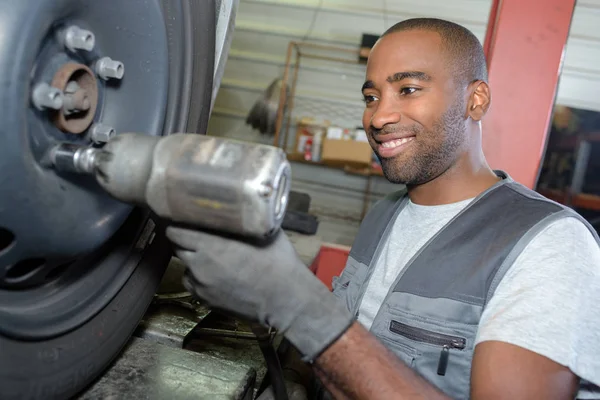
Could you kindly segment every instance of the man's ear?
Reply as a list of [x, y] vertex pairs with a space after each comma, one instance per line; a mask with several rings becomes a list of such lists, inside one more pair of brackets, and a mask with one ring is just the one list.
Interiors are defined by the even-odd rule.
[[468, 117], [475, 121], [481, 121], [481, 120], [487, 112], [491, 104], [491, 92], [488, 84], [482, 81], [475, 81], [469, 85], [468, 91], [469, 95], [467, 113]]

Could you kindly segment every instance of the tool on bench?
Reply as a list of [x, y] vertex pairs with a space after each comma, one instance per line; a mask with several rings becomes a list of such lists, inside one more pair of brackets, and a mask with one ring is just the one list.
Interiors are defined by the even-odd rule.
[[102, 148], [94, 148], [65, 144], [54, 147], [49, 154], [49, 163], [58, 170], [93, 175], [104, 190], [117, 199], [125, 202], [149, 207], [161, 218], [186, 225], [257, 239], [268, 237], [280, 228], [287, 206], [291, 180], [291, 169], [284, 152], [275, 147], [195, 134], [175, 134], [163, 137], [157, 137], [134, 133], [126, 133], [114, 137]]

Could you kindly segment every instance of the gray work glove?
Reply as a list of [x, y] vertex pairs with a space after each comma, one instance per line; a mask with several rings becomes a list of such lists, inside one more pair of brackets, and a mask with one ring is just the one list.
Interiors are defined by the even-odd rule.
[[213, 307], [230, 311], [247, 318], [278, 329], [303, 355], [304, 361], [312, 361], [347, 330], [354, 319], [347, 309], [310, 271], [298, 257], [285, 232], [280, 232], [269, 245], [259, 246], [203, 232], [173, 227], [168, 227], [167, 236], [176, 246], [175, 253], [188, 267], [184, 280], [187, 289]]

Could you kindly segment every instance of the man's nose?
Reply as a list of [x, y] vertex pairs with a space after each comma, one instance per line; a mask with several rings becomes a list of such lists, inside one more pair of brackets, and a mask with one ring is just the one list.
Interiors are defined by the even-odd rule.
[[370, 121], [371, 126], [377, 129], [381, 129], [385, 126], [389, 124], [396, 124], [400, 122], [401, 116], [400, 112], [389, 103], [380, 102]]

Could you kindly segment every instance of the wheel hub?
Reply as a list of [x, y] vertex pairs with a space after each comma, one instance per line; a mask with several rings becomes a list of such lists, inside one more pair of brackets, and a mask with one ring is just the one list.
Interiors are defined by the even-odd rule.
[[61, 143], [100, 147], [111, 135], [123, 132], [146, 132], [151, 135], [163, 135], [169, 76], [167, 39], [160, 0], [149, 0], [143, 3], [117, 0], [23, 0], [0, 5], [0, 15], [8, 16], [0, 27], [0, 94], [0, 186], [4, 190], [0, 200], [0, 322], [0, 333], [21, 337], [52, 335], [72, 328], [99, 310], [124, 283], [135, 266], [135, 244], [145, 214], [132, 213], [133, 208], [109, 197], [90, 178], [58, 174], [45, 166], [44, 161], [49, 150]]
[[98, 103], [98, 88], [96, 78], [92, 70], [87, 66], [83, 64], [68, 63], [61, 67], [55, 75], [51, 86], [58, 89], [64, 93], [63, 100], [63, 105], [61, 109], [54, 113], [54, 124], [63, 132], [75, 134], [80, 134], [89, 128], [94, 118]]

